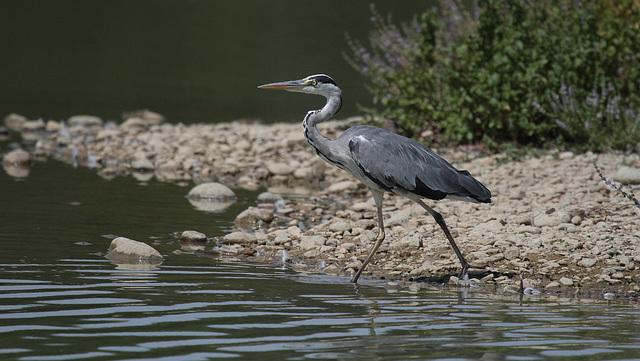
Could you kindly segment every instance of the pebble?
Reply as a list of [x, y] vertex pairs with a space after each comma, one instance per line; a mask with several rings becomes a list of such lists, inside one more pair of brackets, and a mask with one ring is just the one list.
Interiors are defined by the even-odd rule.
[[310, 249], [319, 248], [325, 244], [326, 242], [326, 238], [322, 236], [316, 235], [314, 236], [302, 236], [300, 240], [299, 245], [302, 249], [306, 249], [306, 250]]
[[551, 214], [542, 213], [534, 217], [533, 221], [533, 225], [537, 227], [552, 227], [557, 226], [563, 223], [568, 223], [571, 221], [571, 217], [568, 213], [563, 211], [558, 211], [560, 212], [555, 212]]
[[597, 260], [593, 258], [582, 258], [578, 263], [578, 265], [582, 266], [587, 268], [592, 267], [596, 264]]
[[257, 198], [257, 202], [260, 203], [275, 203], [279, 201], [282, 201], [284, 199], [280, 196], [269, 192], [264, 192], [260, 194], [259, 194]]
[[296, 169], [288, 164], [279, 162], [268, 162], [266, 165], [267, 169], [273, 174], [278, 175], [288, 175], [293, 173], [294, 171]]
[[131, 162], [131, 167], [135, 170], [144, 171], [148, 171], [156, 169], [154, 165], [145, 155], [141, 155], [137, 157]]
[[22, 127], [22, 124], [27, 121], [27, 118], [21, 115], [13, 113], [11, 113], [6, 116], [4, 120], [6, 126], [13, 131], [20, 131]]
[[243, 211], [235, 218], [235, 222], [236, 226], [240, 228], [245, 229], [251, 228], [259, 226], [261, 222], [269, 223], [274, 217], [274, 211], [271, 209], [254, 207], [250, 207]]
[[40, 119], [41, 120], [28, 120], [21, 123], [21, 131], [26, 132], [35, 132], [45, 130], [46, 126], [45, 122], [44, 121]]
[[627, 184], [640, 184], [640, 168], [621, 167], [613, 174], [611, 176], [612, 179], [620, 183]]
[[503, 252], [504, 256], [507, 260], [512, 260], [516, 259], [520, 257], [520, 249], [521, 248], [513, 246], [515, 247], [509, 247]]
[[323, 269], [323, 272], [329, 275], [338, 275], [342, 272], [341, 268], [334, 264], [331, 264], [329, 265]]
[[206, 235], [202, 233], [197, 231], [187, 230], [182, 233], [179, 239], [180, 244], [182, 249], [186, 251], [200, 251], [204, 250], [208, 241]]
[[67, 124], [71, 127], [77, 126], [84, 127], [98, 126], [102, 126], [103, 120], [99, 117], [91, 115], [75, 115], [77, 116], [72, 116], [67, 120]]
[[256, 242], [256, 236], [253, 234], [248, 232], [238, 231], [237, 232], [233, 232], [228, 234], [223, 237], [223, 241], [227, 243], [242, 244], [252, 243]]
[[563, 277], [559, 279], [560, 284], [561, 284], [565, 286], [572, 286], [574, 283], [572, 279], [565, 277]]
[[4, 156], [3, 163], [5, 166], [24, 167], [29, 165], [30, 159], [30, 153], [22, 149], [15, 149], [8, 153]]
[[204, 243], [206, 243], [207, 242], [207, 238], [205, 234], [200, 232], [191, 230], [187, 230], [182, 233], [179, 239], [180, 242]]
[[351, 230], [351, 226], [348, 222], [341, 220], [337, 220], [333, 222], [329, 225], [329, 230], [333, 232], [342, 232]]
[[333, 193], [341, 193], [347, 191], [356, 190], [358, 187], [358, 183], [357, 183], [353, 181], [342, 181], [330, 185], [327, 190], [328, 192]]

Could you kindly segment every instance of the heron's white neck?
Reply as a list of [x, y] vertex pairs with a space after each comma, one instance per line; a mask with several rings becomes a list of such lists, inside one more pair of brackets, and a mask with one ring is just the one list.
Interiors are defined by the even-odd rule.
[[329, 144], [332, 140], [322, 135], [318, 130], [316, 125], [329, 119], [340, 110], [342, 103], [341, 91], [336, 86], [333, 90], [323, 95], [327, 98], [327, 102], [322, 109], [308, 112], [304, 119], [302, 124], [305, 137], [315, 152], [325, 160], [331, 163], [324, 155], [330, 153], [330, 148]]

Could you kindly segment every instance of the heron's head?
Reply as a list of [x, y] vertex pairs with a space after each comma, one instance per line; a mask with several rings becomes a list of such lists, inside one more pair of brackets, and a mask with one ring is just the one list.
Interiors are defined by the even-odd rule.
[[323, 74], [318, 74], [309, 76], [303, 79], [291, 81], [287, 81], [267, 84], [259, 86], [260, 89], [278, 89], [301, 93], [321, 95], [329, 98], [332, 96], [340, 96], [341, 91], [340, 90], [332, 78]]

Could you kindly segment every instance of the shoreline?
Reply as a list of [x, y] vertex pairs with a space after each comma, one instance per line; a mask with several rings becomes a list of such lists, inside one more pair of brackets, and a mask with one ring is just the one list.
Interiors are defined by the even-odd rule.
[[[231, 188], [257, 189], [263, 186], [276, 196], [250, 207], [250, 223], [237, 218], [234, 232], [217, 238], [221, 251], [246, 255], [259, 262], [286, 261], [295, 271], [350, 276], [359, 266], [371, 247], [377, 231], [375, 208], [369, 191], [347, 173], [324, 163], [307, 144], [299, 124], [264, 124], [245, 122], [188, 125], [163, 123], [154, 113], [140, 112], [120, 123], [104, 123], [99, 118], [88, 116], [72, 117], [64, 123], [5, 119], [6, 126], [34, 144], [31, 153], [37, 157], [48, 157], [93, 168], [103, 177], [130, 175], [168, 182], [219, 182]], [[640, 168], [639, 154], [550, 152], [540, 156], [506, 162], [504, 154], [484, 155], [461, 148], [435, 150], [458, 169], [466, 169], [492, 191], [492, 205], [476, 204], [447, 200], [427, 203], [442, 214], [466, 259], [473, 265], [487, 265], [492, 272], [459, 284], [483, 285], [507, 292], [518, 292], [522, 288], [548, 293], [562, 292], [637, 297], [640, 293], [640, 211], [632, 203], [606, 186], [594, 170], [593, 157], [610, 179], [622, 167]], [[361, 279], [386, 279], [400, 282], [459, 273], [460, 266], [442, 231], [429, 214], [406, 198], [385, 195], [384, 208], [386, 239]], [[359, 117], [320, 124], [319, 130], [333, 140], [345, 129], [362, 121]], [[304, 196], [294, 196], [296, 187], [304, 192]]]

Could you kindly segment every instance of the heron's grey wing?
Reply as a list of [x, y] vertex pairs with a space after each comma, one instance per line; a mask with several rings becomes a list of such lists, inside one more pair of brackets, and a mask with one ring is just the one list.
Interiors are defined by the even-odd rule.
[[400, 188], [423, 197], [438, 200], [450, 195], [466, 198], [481, 202], [489, 202], [491, 196], [489, 191], [466, 171], [459, 171], [436, 153], [419, 142], [376, 127], [361, 127], [358, 133], [350, 135], [349, 144], [350, 154], [353, 160], [368, 178], [385, 190]]

